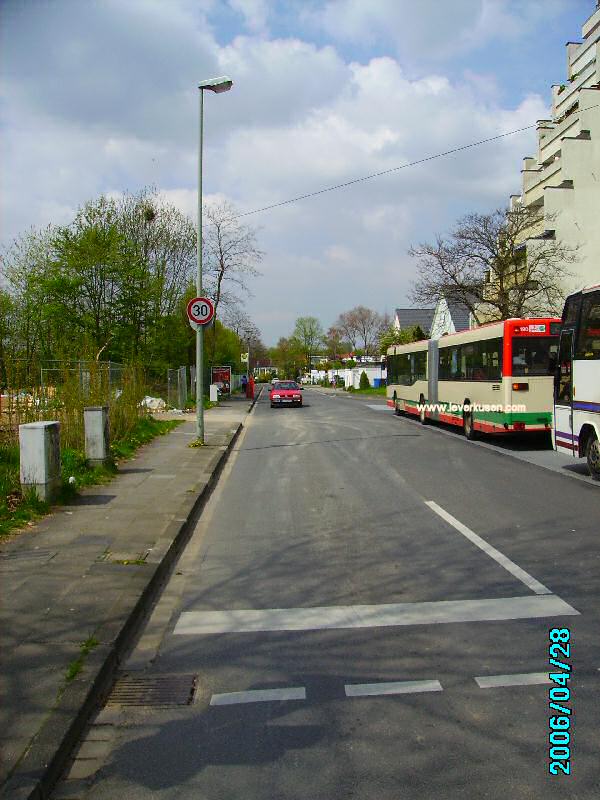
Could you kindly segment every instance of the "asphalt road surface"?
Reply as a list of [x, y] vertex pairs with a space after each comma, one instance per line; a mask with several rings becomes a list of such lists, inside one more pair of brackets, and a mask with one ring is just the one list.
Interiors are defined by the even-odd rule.
[[[115, 738], [86, 798], [201, 798], [205, 800], [370, 800], [571, 798], [585, 800], [600, 797], [600, 491], [594, 486], [384, 413], [375, 404], [306, 389], [303, 408], [270, 409], [266, 395], [259, 400], [193, 536], [126, 667], [137, 680], [177, 679], [185, 688], [195, 675], [194, 703], [169, 707], [112, 707]], [[549, 629], [569, 629], [569, 656], [559, 661], [569, 668], [567, 712], [549, 711]], [[568, 740], [570, 774], [549, 775], [549, 715], [569, 716]]]

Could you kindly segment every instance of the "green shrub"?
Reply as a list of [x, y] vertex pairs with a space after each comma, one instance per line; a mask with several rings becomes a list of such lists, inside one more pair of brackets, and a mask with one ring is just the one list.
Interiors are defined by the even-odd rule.
[[364, 389], [369, 389], [371, 386], [369, 379], [365, 371], [363, 370], [360, 377], [359, 389], [363, 390]]

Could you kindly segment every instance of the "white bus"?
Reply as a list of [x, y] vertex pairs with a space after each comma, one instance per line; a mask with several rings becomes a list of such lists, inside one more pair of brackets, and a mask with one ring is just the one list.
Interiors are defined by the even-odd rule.
[[513, 319], [492, 323], [473, 329], [435, 339], [390, 347], [387, 352], [387, 399], [396, 414], [408, 413], [418, 415], [424, 424], [431, 419], [462, 427], [466, 438], [475, 439], [478, 433], [503, 434], [513, 432], [552, 431], [553, 385], [561, 320], [553, 318], [536, 319]]
[[564, 308], [557, 369], [555, 382], [554, 411], [555, 416], [554, 443], [557, 451], [570, 453], [573, 457], [586, 458], [589, 471], [594, 479], [600, 480], [600, 285], [585, 289], [568, 297]]

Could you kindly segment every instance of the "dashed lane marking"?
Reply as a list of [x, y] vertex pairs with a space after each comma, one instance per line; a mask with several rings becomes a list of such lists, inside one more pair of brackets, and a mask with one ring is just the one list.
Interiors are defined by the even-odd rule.
[[346, 684], [344, 688], [347, 697], [355, 697], [378, 696], [426, 692], [439, 692], [444, 690], [439, 681], [435, 680], [417, 680], [415, 681], [385, 682], [368, 684]]
[[216, 706], [278, 701], [301, 700], [306, 700], [306, 691], [304, 687], [288, 687], [283, 688], [256, 690], [251, 690], [217, 694], [213, 694], [209, 705]]
[[502, 687], [528, 685], [546, 684], [551, 683], [548, 672], [542, 673], [530, 673], [480, 676], [474, 678], [480, 688], [484, 689]]

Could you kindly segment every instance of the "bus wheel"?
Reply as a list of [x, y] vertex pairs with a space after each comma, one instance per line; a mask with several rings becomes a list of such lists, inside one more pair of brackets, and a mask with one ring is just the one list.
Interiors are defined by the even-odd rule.
[[[470, 441], [474, 441], [477, 437], [477, 433], [474, 427], [473, 420], [472, 412], [466, 412], [463, 416], [463, 428], [465, 437]], [[465, 401], [465, 405], [470, 405], [469, 401]]]
[[426, 414], [425, 399], [423, 395], [421, 395], [419, 401], [419, 416], [421, 424], [426, 425], [428, 421]]
[[393, 400], [394, 404], [394, 414], [398, 416], [400, 416], [401, 415], [401, 411], [399, 407], [396, 393], [394, 392]]
[[596, 434], [592, 432], [588, 438], [586, 450], [586, 456], [588, 468], [593, 479], [600, 480], [600, 442]]

